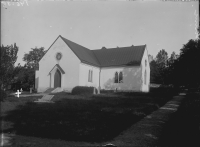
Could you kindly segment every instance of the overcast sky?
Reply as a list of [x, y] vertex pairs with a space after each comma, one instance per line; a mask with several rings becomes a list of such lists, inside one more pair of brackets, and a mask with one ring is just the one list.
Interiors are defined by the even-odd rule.
[[107, 48], [131, 46], [132, 45], [147, 45], [148, 52], [155, 57], [159, 50], [164, 49], [168, 52], [169, 56], [174, 51], [178, 53], [183, 44], [187, 43], [189, 39], [193, 39], [196, 37], [195, 32], [195, 26], [198, 21], [197, 19], [198, 11], [198, 2], [182, 2], [142, 1], [133, 2], [119, 1], [101, 1], [85, 2], [47, 1], [43, 2], [39, 1], [29, 1], [22, 6], [13, 5], [1, 4], [1, 42], [4, 46], [16, 43], [19, 48], [17, 64], [19, 62], [23, 65], [22, 59], [24, 54], [29, 52], [31, 48], [38, 47], [45, 47], [47, 50], [59, 35], [90, 49], [100, 49], [103, 45]]

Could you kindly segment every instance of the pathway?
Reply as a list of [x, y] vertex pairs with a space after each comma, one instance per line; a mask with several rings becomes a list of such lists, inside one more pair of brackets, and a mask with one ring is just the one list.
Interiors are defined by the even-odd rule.
[[50, 103], [54, 103], [54, 102], [50, 100], [52, 99], [54, 95], [45, 95], [40, 99], [37, 100], [39, 101], [33, 101], [36, 102], [41, 102]]
[[172, 116], [173, 113], [176, 112], [181, 102], [184, 97], [184, 95], [178, 95], [180, 96], [175, 96], [172, 100], [167, 103], [162, 107], [161, 106], [158, 110], [147, 116], [143, 119], [137, 123], [117, 137], [112, 141], [106, 143], [111, 143], [117, 146], [118, 147], [129, 146], [133, 147], [136, 146], [136, 147], [156, 146], [157, 143], [162, 131], [166, 124]]

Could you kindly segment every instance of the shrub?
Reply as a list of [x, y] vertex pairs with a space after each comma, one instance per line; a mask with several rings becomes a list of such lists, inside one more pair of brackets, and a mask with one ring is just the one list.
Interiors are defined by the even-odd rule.
[[[93, 94], [94, 88], [95, 87], [78, 86], [77, 86], [73, 88], [71, 93], [74, 95], [83, 94]], [[96, 93], [97, 93], [97, 89], [95, 88]]]
[[179, 91], [178, 89], [171, 86], [168, 86], [162, 85], [159, 87], [150, 87], [150, 93], [153, 94], [159, 94], [164, 95], [162, 94], [167, 95], [177, 95]]
[[6, 99], [7, 95], [6, 91], [2, 90], [1, 88], [0, 90], [0, 101], [4, 101]]
[[103, 89], [99, 92], [101, 93], [105, 93], [106, 94], [110, 93], [114, 93], [114, 90], [107, 90]]

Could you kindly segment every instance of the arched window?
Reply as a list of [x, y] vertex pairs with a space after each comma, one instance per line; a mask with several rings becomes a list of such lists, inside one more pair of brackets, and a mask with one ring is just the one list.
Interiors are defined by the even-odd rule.
[[118, 83], [118, 72], [116, 72], [115, 75], [114, 83]]
[[123, 83], [123, 73], [121, 71], [119, 74], [119, 83]]
[[88, 78], [88, 82], [90, 82], [90, 71], [89, 69]]
[[90, 79], [92, 83], [93, 79], [93, 71], [91, 69], [91, 79]]
[[92, 82], [93, 76], [93, 71], [91, 70], [89, 70], [88, 77], [88, 82]]
[[145, 68], [147, 65], [147, 60], [145, 60]]
[[144, 78], [144, 84], [146, 85], [147, 74], [145, 69]]

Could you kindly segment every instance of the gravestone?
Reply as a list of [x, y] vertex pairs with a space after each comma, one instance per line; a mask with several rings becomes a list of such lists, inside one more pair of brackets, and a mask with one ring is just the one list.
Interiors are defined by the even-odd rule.
[[15, 94], [19, 99], [19, 94], [21, 94], [21, 91], [20, 93], [18, 89], [17, 92]]
[[32, 93], [32, 88], [33, 90], [32, 86], [30, 89], [30, 93]]

